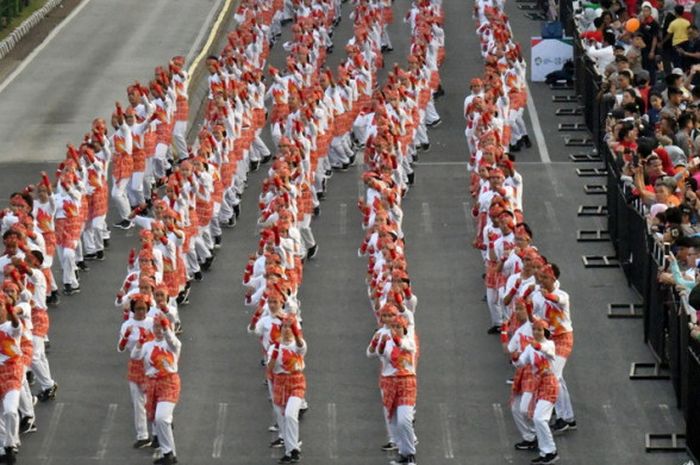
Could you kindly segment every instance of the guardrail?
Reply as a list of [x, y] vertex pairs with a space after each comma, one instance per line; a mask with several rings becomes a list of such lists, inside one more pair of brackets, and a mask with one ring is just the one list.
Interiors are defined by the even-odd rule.
[[644, 332], [643, 336], [659, 366], [668, 369], [675, 393], [678, 407], [682, 410], [686, 423], [686, 449], [696, 463], [700, 457], [700, 342], [690, 337], [688, 326], [690, 309], [673, 288], [659, 283], [657, 279], [659, 269], [666, 265], [665, 244], [658, 241], [649, 231], [643, 206], [620, 180], [620, 166], [605, 142], [606, 118], [614, 103], [613, 97], [604, 95], [602, 80], [590, 58], [586, 54], [574, 29], [575, 90], [580, 96], [584, 107], [585, 123], [592, 135], [595, 146], [605, 164], [607, 172], [607, 195], [608, 231], [618, 258], [630, 286], [638, 292], [643, 302]]

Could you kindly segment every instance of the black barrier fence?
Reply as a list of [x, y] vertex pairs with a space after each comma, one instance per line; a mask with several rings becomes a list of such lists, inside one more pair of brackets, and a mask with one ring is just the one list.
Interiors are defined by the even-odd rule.
[[586, 54], [579, 40], [575, 36], [574, 45], [575, 79], [575, 90], [581, 97], [585, 122], [593, 137], [594, 144], [607, 170], [607, 191], [608, 231], [616, 253], [629, 284], [638, 292], [643, 301], [644, 323], [644, 339], [659, 364], [669, 370], [678, 406], [683, 412], [686, 423], [687, 450], [693, 459], [700, 458], [700, 343], [690, 337], [688, 326], [689, 318], [687, 308], [673, 288], [659, 283], [657, 279], [659, 270], [666, 267], [665, 246], [648, 229], [643, 204], [632, 195], [630, 188], [620, 180], [620, 164], [610, 151], [606, 142], [606, 119], [614, 103], [614, 97], [605, 93], [603, 82], [592, 61]]

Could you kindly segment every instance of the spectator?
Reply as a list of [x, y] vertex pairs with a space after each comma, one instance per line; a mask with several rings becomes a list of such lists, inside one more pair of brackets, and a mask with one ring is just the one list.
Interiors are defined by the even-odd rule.
[[601, 71], [607, 69], [605, 68], [615, 60], [613, 49], [615, 41], [615, 35], [611, 32], [605, 32], [603, 35], [603, 41], [600, 48], [596, 48], [591, 45], [587, 50], [589, 55], [596, 63], [597, 68]]
[[644, 47], [642, 50], [642, 67], [650, 73], [650, 83], [654, 83], [656, 75], [656, 60], [659, 32], [659, 25], [656, 18], [653, 14], [652, 5], [648, 2], [643, 2], [641, 12], [639, 17], [640, 23], [640, 27], [638, 32], [641, 36], [644, 42]]
[[682, 57], [679, 52], [679, 50], [683, 50], [687, 47], [689, 38], [688, 33], [688, 29], [690, 26], [690, 22], [682, 16], [684, 11], [683, 5], [676, 5], [674, 9], [675, 19], [670, 22], [666, 30], [667, 36], [663, 39], [666, 41], [670, 41], [672, 46], [671, 53], [671, 61], [675, 67], [682, 67], [683, 63]]

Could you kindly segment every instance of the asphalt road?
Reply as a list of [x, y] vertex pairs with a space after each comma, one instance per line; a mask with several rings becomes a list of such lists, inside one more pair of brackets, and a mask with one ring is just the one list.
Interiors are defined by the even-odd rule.
[[[462, 102], [468, 80], [482, 71], [471, 14], [471, 3], [447, 0], [446, 7], [447, 58], [442, 74], [446, 94], [436, 105], [445, 123], [431, 131], [432, 151], [422, 155], [416, 170], [416, 184], [404, 201], [408, 261], [414, 288], [419, 300], [417, 319], [422, 349], [417, 424], [419, 462], [427, 465], [528, 463], [532, 455], [512, 450], [518, 438], [509, 413], [507, 377], [511, 374], [501, 355], [497, 338], [485, 335], [489, 320], [483, 296], [482, 263], [470, 244], [473, 225], [467, 214], [466, 146], [463, 135]], [[575, 230], [602, 227], [601, 220], [575, 216], [579, 204], [601, 204], [605, 199], [584, 195], [583, 185], [600, 181], [577, 177], [557, 127], [548, 87], [531, 84], [552, 163], [544, 165], [534, 147], [518, 155], [518, 166], [525, 179], [525, 211], [539, 247], [563, 269], [562, 285], [571, 295], [577, 346], [566, 370], [580, 429], [556, 439], [563, 464], [678, 464], [684, 454], [645, 454], [643, 433], [683, 430], [669, 381], [632, 382], [627, 377], [630, 362], [652, 360], [642, 340], [641, 321], [612, 321], [605, 318], [607, 303], [634, 301], [620, 270], [585, 270], [579, 255], [612, 252], [610, 244], [586, 245], [575, 242]], [[318, 258], [306, 264], [301, 295], [305, 333], [309, 346], [307, 365], [309, 412], [301, 424], [304, 464], [386, 464], [392, 457], [378, 450], [385, 441], [375, 362], [365, 359], [364, 349], [374, 328], [364, 285], [365, 261], [355, 255], [362, 236], [356, 204], [361, 167], [333, 175], [321, 215], [312, 225], [320, 247]], [[259, 465], [273, 462], [280, 452], [268, 449], [270, 416], [256, 341], [244, 331], [249, 316], [243, 303], [242, 269], [257, 241], [254, 230], [262, 171], [251, 174], [238, 227], [225, 233], [224, 245], [210, 273], [193, 289], [191, 304], [180, 311], [185, 327], [181, 365], [183, 391], [175, 416], [179, 462], [194, 465], [225, 463]], [[123, 276], [129, 248], [137, 241], [132, 232], [115, 231], [106, 262], [94, 263], [82, 281], [83, 292], [52, 310], [52, 370], [61, 387], [56, 402], [36, 406], [40, 431], [24, 437], [20, 463], [43, 465], [149, 464], [149, 452], [132, 450], [133, 431], [124, 357], [115, 350], [120, 315], [112, 306], [113, 296]], [[180, 0], [167, 22], [162, 18], [134, 35], [157, 37], [160, 49], [137, 56], [131, 72], [117, 78], [104, 70], [136, 53], [137, 44], [118, 51], [92, 45], [71, 62], [71, 71], [95, 63], [94, 72], [72, 72], [56, 57], [85, 40], [79, 26], [103, 31], [95, 39], [107, 44], [122, 38], [131, 10], [158, 9], [167, 2], [119, 2], [119, 16], [101, 16], [112, 2], [94, 0], [55, 41], [56, 51], [49, 54], [50, 45], [0, 97], [0, 108], [12, 100], [19, 110], [37, 109], [24, 125], [9, 121], [6, 111], [0, 118], [0, 157], [54, 158], [51, 151], [76, 138], [94, 115], [108, 109], [130, 79], [145, 73], [172, 54], [186, 52], [212, 4], [206, 1]], [[6, 194], [30, 181], [43, 164], [12, 163], [1, 166], [0, 181]], [[395, 50], [385, 61], [405, 61], [409, 30], [399, 21], [410, 2], [398, 0], [392, 34]], [[509, 13], [517, 36], [523, 43], [538, 26], [515, 9]], [[331, 64], [342, 58], [343, 44], [351, 34], [346, 3]], [[55, 68], [62, 77], [50, 84], [37, 79]], [[270, 61], [281, 64], [284, 52], [276, 46]], [[20, 83], [32, 81], [33, 93]], [[65, 102], [58, 96], [72, 94]]]

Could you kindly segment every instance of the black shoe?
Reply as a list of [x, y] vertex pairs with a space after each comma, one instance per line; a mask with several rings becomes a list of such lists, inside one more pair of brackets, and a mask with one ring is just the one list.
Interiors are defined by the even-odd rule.
[[315, 206], [313, 212], [314, 217], [318, 217], [320, 214], [321, 213], [320, 206]]
[[568, 430], [577, 430], [577, 425], [575, 420], [572, 420], [567, 422], [569, 426]]
[[236, 216], [235, 214], [231, 216], [231, 217], [225, 224], [226, 227], [231, 228], [235, 227], [236, 223]]
[[15, 447], [5, 447], [4, 463], [12, 465], [16, 463], [17, 459], [18, 449]]
[[59, 294], [57, 290], [53, 291], [52, 291], [46, 301], [48, 305], [56, 306], [60, 303], [60, 299]]
[[547, 465], [552, 464], [558, 461], [559, 457], [557, 452], [553, 452], [546, 455], [541, 463], [543, 465]]
[[19, 434], [26, 434], [32, 432], [36, 432], [37, 429], [34, 417], [22, 417], [19, 427]]
[[64, 287], [64, 295], [68, 296], [80, 293], [80, 288], [78, 285], [77, 287], [73, 287], [69, 284], [65, 284]]
[[27, 381], [30, 386], [33, 386], [35, 383], [35, 376], [33, 372], [31, 371], [27, 371], [26, 374]]
[[396, 460], [392, 460], [390, 463], [390, 465], [405, 465], [409, 464], [409, 457], [407, 456], [399, 455], [399, 458]]
[[526, 148], [530, 148], [532, 147], [532, 143], [528, 135], [524, 135], [520, 140], [521, 143], [525, 145]]
[[386, 451], [393, 451], [398, 450], [398, 449], [395, 443], [391, 442], [388, 442], [388, 443], [382, 446], [381, 445], [381, 450]]
[[103, 247], [106, 249], [110, 247], [110, 239], [103, 239]]
[[277, 439], [271, 442], [269, 446], [271, 448], [280, 448], [284, 447], [284, 440], [281, 438], [277, 438]]
[[83, 272], [87, 272], [90, 271], [90, 268], [86, 265], [84, 261], [79, 261], [81, 262], [77, 262], [76, 265], [79, 270]]
[[325, 192], [322, 191], [317, 193], [317, 199], [320, 201], [325, 200], [326, 195]]
[[334, 49], [333, 45], [331, 45], [326, 48], [326, 50], [327, 54], [331, 54], [333, 53], [333, 49]]
[[408, 179], [408, 183], [409, 185], [413, 185], [415, 180], [415, 172], [414, 172], [407, 174]]
[[152, 440], [147, 438], [148, 439], [140, 439], [134, 442], [133, 447], [134, 449], [138, 449], [145, 448], [151, 446]]
[[551, 428], [552, 433], [555, 434], [563, 433], [569, 429], [569, 423], [564, 420], [560, 418], [559, 417]]
[[440, 119], [437, 120], [431, 123], [425, 125], [429, 128], [435, 128], [442, 124], [442, 120]]
[[344, 172], [348, 170], [350, 165], [349, 163], [343, 163], [339, 170], [340, 171]]
[[92, 261], [97, 259], [97, 254], [95, 253], [91, 254], [84, 254], [83, 259], [85, 260]]
[[164, 454], [161, 458], [154, 460], [153, 464], [160, 465], [172, 465], [176, 463], [177, 463], [177, 461], [175, 457], [171, 452], [168, 453]]
[[213, 255], [210, 256], [210, 257], [205, 260], [205, 262], [199, 267], [204, 271], [208, 271], [215, 260], [215, 256]]
[[130, 229], [135, 225], [130, 220], [126, 219], [123, 220], [114, 224], [113, 226], [120, 229], [126, 230]]
[[509, 145], [509, 152], [518, 152], [522, 149], [521, 148], [519, 144], [511, 145], [513, 144]]
[[155, 449], [160, 447], [159, 441], [157, 435], [153, 435], [153, 438], [152, 436], [150, 447]]
[[[201, 271], [198, 271], [194, 273], [194, 280], [197, 281], [201, 281], [203, 280], [203, 276]], [[183, 298], [182, 300], [184, 300], [184, 295]]]
[[299, 421], [301, 421], [309, 409], [308, 406], [307, 407], [299, 410]]
[[258, 170], [260, 165], [260, 162], [258, 161], [251, 161], [250, 164], [250, 171], [252, 171], [253, 172]]
[[214, 248], [220, 248], [221, 246], [222, 240], [222, 236], [219, 235], [214, 237]]
[[433, 94], [433, 98], [438, 98], [444, 95], [445, 94], [444, 89], [440, 84], [438, 88]]
[[277, 461], [280, 464], [286, 464], [293, 463], [292, 457], [289, 455], [285, 455]]
[[233, 206], [233, 209], [236, 220], [240, 215], [240, 205], [241, 204]]
[[96, 260], [99, 261], [104, 261], [105, 258], [104, 251], [102, 250], [96, 252]]
[[494, 325], [487, 330], [487, 334], [500, 334], [501, 329], [500, 325]]
[[265, 164], [269, 162], [272, 158], [272, 156], [271, 154], [262, 158], [261, 162], [260, 162], [261, 164]]
[[39, 401], [45, 402], [51, 400], [55, 400], [56, 394], [58, 388], [58, 384], [54, 384], [51, 388], [46, 389], [40, 392], [37, 396]]
[[300, 461], [301, 459], [300, 455], [300, 451], [298, 449], [294, 449], [291, 453], [291, 461], [294, 463], [296, 463]]
[[318, 246], [319, 245], [315, 244], [310, 248], [308, 249], [306, 258], [309, 260], [313, 259], [317, 254], [318, 250]]
[[177, 335], [179, 335], [183, 333], [183, 330], [181, 322], [175, 322], [173, 326], [173, 332]]
[[515, 444], [515, 446], [514, 446], [516, 450], [525, 451], [532, 451], [537, 450], [538, 446], [538, 444], [537, 439], [535, 439], [531, 441], [526, 441], [524, 440], [520, 442]]
[[428, 152], [430, 149], [430, 143], [426, 143], [421, 145], [421, 149], [425, 152]]

